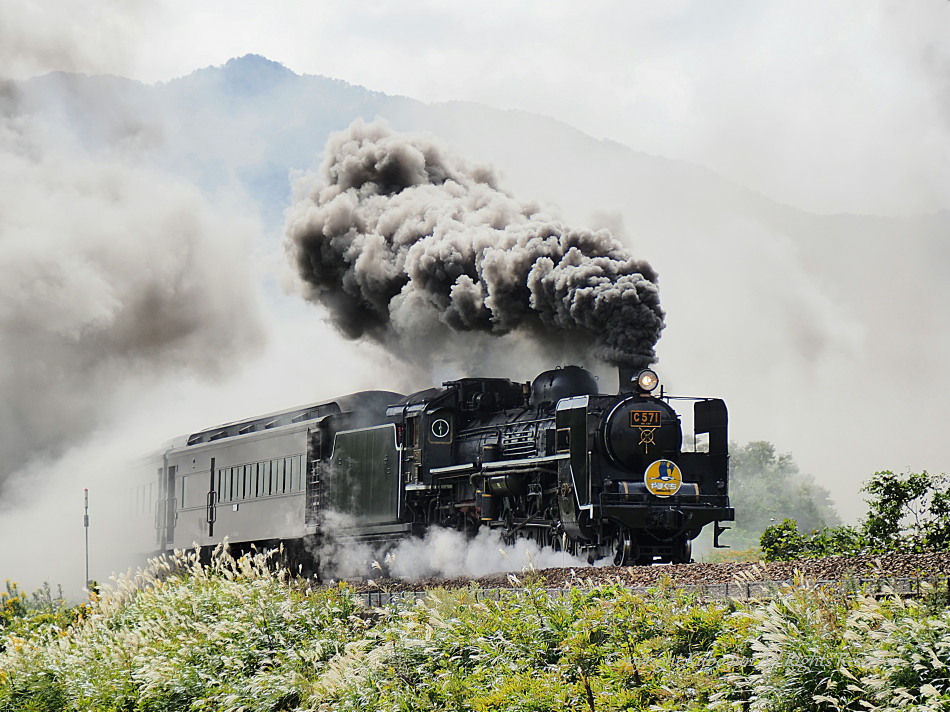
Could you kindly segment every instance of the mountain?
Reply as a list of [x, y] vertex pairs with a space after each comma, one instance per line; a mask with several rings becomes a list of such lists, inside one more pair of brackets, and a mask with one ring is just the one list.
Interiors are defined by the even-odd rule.
[[65, 130], [76, 135], [88, 151], [99, 153], [134, 147], [161, 167], [194, 180], [205, 190], [214, 191], [236, 179], [267, 215], [270, 227], [280, 227], [275, 210], [282, 209], [290, 197], [288, 172], [313, 169], [330, 132], [346, 128], [357, 116], [369, 121], [381, 116], [400, 131], [427, 131], [456, 146], [465, 155], [499, 165], [515, 185], [515, 192], [529, 198], [548, 195], [563, 208], [576, 211], [599, 202], [614, 203], [618, 195], [638, 214], [658, 213], [666, 222], [685, 194], [695, 197], [694, 210], [732, 213], [734, 205], [771, 202], [703, 168], [636, 151], [615, 142], [596, 140], [562, 122], [542, 116], [463, 102], [428, 105], [410, 98], [387, 95], [321, 76], [299, 76], [277, 63], [257, 55], [248, 55], [153, 87], [122, 78], [53, 73], [24, 82], [21, 91]]

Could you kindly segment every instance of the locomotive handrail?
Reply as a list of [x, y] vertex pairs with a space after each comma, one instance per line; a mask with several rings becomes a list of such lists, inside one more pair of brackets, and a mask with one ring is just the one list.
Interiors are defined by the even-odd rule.
[[664, 394], [658, 398], [669, 401], [673, 400], [686, 401], [705, 401], [722, 400], [714, 397], [704, 396], [673, 395], [668, 394]]
[[447, 466], [435, 468], [430, 468], [430, 474], [434, 475], [455, 474], [465, 474], [477, 471], [478, 467], [476, 463], [463, 463], [463, 464]]
[[569, 459], [570, 453], [562, 453], [554, 455], [531, 458], [527, 458], [508, 460], [500, 460], [482, 463], [482, 469], [488, 471], [505, 469], [509, 467], [528, 467], [543, 464], [552, 464], [564, 460]]
[[548, 464], [552, 464], [569, 458], [569, 452], [554, 455], [531, 458], [524, 458], [483, 462], [480, 466], [476, 463], [467, 463], [430, 469], [430, 473], [434, 475], [467, 474], [481, 470], [490, 472], [501, 471], [511, 468], [525, 468]]
[[[481, 434], [485, 432], [490, 432], [499, 430], [499, 423], [493, 423], [488, 425], [482, 425], [471, 427], [466, 429], [466, 432], [473, 434]], [[543, 417], [530, 420], [523, 420], [513, 421], [520, 425], [532, 425], [545, 423], [549, 423], [553, 420], [551, 417]]]

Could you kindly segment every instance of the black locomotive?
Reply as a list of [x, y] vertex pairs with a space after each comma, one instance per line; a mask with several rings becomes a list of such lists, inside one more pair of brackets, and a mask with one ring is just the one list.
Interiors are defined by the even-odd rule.
[[660, 390], [655, 372], [622, 370], [619, 394], [602, 395], [592, 374], [574, 366], [544, 372], [529, 384], [494, 378], [465, 378], [407, 396], [374, 390], [214, 428], [190, 435], [165, 450], [140, 499], [154, 514], [158, 549], [212, 547], [226, 536], [234, 547], [283, 545], [295, 561], [310, 569], [313, 554], [327, 538], [378, 542], [381, 548], [439, 525], [474, 532], [479, 526], [497, 529], [507, 540], [520, 536], [594, 560], [611, 555], [615, 564], [691, 561], [691, 541], [711, 523], [716, 547], [725, 522], [735, 519], [728, 497], [727, 410], [721, 399], [694, 399], [693, 425], [696, 435], [708, 434], [706, 448], [684, 452], [681, 419]]

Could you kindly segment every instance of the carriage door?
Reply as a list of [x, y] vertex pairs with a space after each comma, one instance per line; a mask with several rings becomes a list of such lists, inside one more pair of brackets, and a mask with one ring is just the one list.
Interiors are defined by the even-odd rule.
[[168, 464], [166, 455], [163, 459], [163, 466], [158, 469], [159, 483], [159, 498], [156, 504], [155, 516], [156, 538], [156, 546], [161, 549], [173, 543], [177, 516], [177, 500], [175, 493], [177, 466]]

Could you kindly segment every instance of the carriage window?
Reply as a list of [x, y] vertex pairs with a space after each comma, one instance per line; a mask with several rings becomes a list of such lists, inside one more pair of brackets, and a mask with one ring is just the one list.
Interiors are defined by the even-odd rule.
[[[303, 471], [305, 455], [300, 454], [292, 457], [278, 458], [236, 466], [217, 469], [216, 488], [220, 502], [233, 502], [303, 491], [304, 487]], [[151, 506], [146, 501], [143, 506]]]
[[137, 514], [149, 514], [153, 512], [154, 504], [154, 498], [153, 483], [148, 483], [135, 487], [132, 492], [133, 500], [133, 511]]
[[188, 508], [202, 506], [206, 505], [206, 498], [209, 487], [209, 474], [206, 472], [187, 475], [181, 478], [181, 494], [182, 508]]
[[264, 496], [265, 492], [264, 490], [269, 468], [269, 462], [258, 464], [257, 469], [256, 487], [254, 495], [256, 497]]

